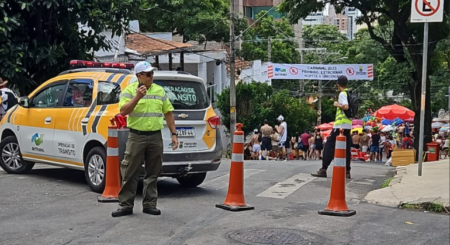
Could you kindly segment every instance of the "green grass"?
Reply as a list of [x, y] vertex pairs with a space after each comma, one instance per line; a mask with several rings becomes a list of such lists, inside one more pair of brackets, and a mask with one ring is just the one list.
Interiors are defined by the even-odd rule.
[[393, 178], [394, 177], [392, 177], [387, 179], [381, 184], [381, 188], [384, 188], [388, 187]]
[[427, 202], [426, 203], [416, 204], [403, 204], [399, 206], [401, 209], [405, 209], [416, 210], [432, 212], [434, 213], [449, 214], [449, 212], [448, 207], [444, 207], [443, 205], [437, 203], [433, 203]]

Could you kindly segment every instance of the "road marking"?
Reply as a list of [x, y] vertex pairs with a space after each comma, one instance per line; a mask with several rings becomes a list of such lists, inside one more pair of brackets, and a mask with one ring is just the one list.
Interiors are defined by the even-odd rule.
[[272, 198], [283, 199], [287, 197], [303, 186], [315, 179], [317, 178], [313, 177], [309, 174], [305, 173], [300, 173], [289, 178], [272, 186], [256, 196], [263, 197], [267, 197]]
[[[210, 189], [218, 190], [228, 186], [229, 178], [229, 176], [231, 175], [227, 174], [214, 179], [208, 181], [201, 185], [201, 186], [205, 188]], [[244, 169], [244, 179], [245, 179], [253, 175], [266, 171], [267, 170], [255, 169]]]
[[369, 185], [373, 185], [373, 183], [366, 182], [356, 181], [352, 181], [349, 183], [354, 184]]

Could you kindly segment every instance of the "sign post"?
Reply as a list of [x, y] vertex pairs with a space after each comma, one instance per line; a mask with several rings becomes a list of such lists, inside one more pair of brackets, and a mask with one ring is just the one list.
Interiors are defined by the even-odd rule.
[[420, 124], [419, 138], [418, 161], [418, 175], [422, 177], [422, 171], [424, 139], [424, 130], [425, 108], [427, 73], [428, 42], [429, 22], [443, 22], [443, 16], [443, 0], [413, 0], [411, 5], [411, 23], [424, 23], [423, 53], [422, 81], [421, 92]]

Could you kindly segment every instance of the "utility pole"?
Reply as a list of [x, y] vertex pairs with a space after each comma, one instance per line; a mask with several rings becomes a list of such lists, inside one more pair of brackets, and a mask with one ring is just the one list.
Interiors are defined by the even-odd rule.
[[235, 76], [235, 44], [234, 21], [234, 1], [230, 0], [230, 133], [231, 145], [233, 145], [233, 139], [235, 130], [236, 120], [236, 99]]
[[268, 39], [268, 62], [271, 62], [271, 36], [269, 36]]
[[[322, 81], [320, 80], [318, 80], [318, 112], [317, 125], [318, 127], [321, 123], [322, 103]], [[321, 55], [319, 53], [318, 57], [319, 59], [319, 63], [321, 64], [323, 63]]]

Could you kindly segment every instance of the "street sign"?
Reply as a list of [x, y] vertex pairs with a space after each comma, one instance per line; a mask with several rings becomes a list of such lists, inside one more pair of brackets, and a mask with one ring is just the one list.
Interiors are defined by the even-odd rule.
[[425, 109], [426, 92], [427, 74], [427, 65], [428, 47], [429, 43], [428, 42], [429, 22], [443, 22], [443, 14], [444, 2], [449, 0], [412, 0], [411, 9], [411, 14], [410, 23], [424, 23], [423, 51], [422, 56], [422, 68], [421, 101], [420, 111], [419, 142], [419, 146], [418, 153], [419, 157], [418, 162], [418, 175], [422, 177], [422, 164], [423, 160], [421, 156], [423, 155], [424, 141], [424, 131]]
[[443, 16], [444, 0], [412, 0], [411, 13], [411, 17], [410, 22], [413, 23], [438, 22], [443, 22]]

